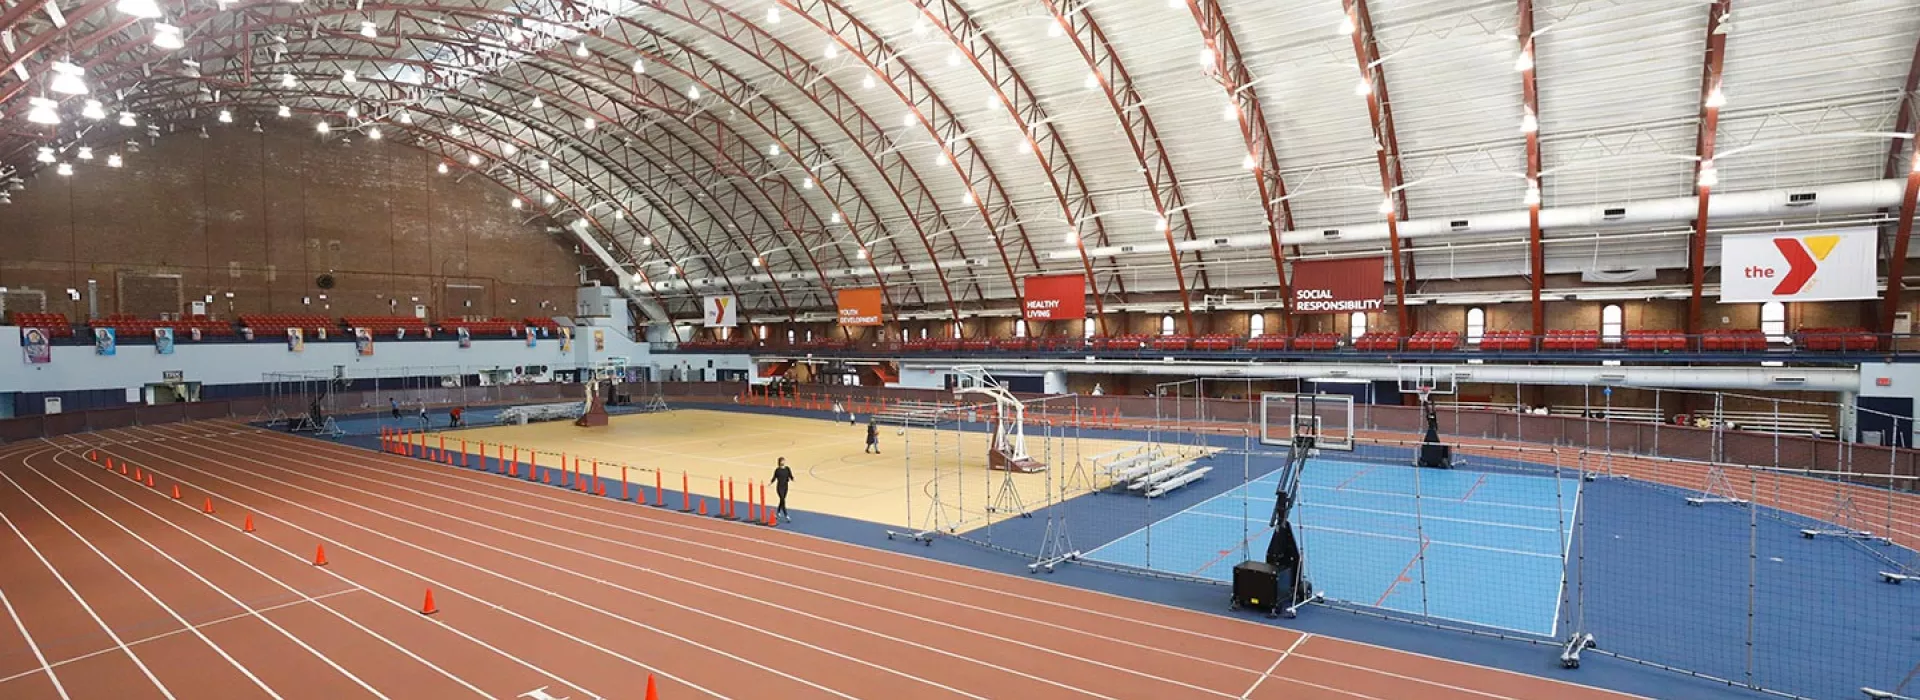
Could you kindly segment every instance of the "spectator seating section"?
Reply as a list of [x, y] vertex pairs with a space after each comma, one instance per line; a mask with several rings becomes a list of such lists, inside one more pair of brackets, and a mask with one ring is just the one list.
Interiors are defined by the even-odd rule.
[[1767, 350], [1767, 340], [1763, 333], [1756, 329], [1738, 329], [1736, 330], [1709, 330], [1704, 333], [1702, 339], [1702, 349], [1706, 351], [1761, 352]]
[[1627, 332], [1624, 343], [1626, 349], [1632, 351], [1685, 351], [1688, 347], [1688, 341], [1686, 336], [1678, 330], [1636, 330]]
[[1547, 352], [1586, 351], [1598, 350], [1601, 346], [1600, 334], [1598, 330], [1562, 330], [1548, 330], [1541, 339], [1540, 350]]
[[456, 329], [465, 327], [471, 337], [518, 337], [525, 326], [521, 322], [498, 317], [486, 319], [445, 319], [437, 324], [440, 330], [448, 334], [457, 333]]
[[1310, 351], [1321, 350], [1328, 351], [1335, 350], [1339, 343], [1339, 335], [1334, 333], [1303, 333], [1292, 340], [1292, 348], [1297, 351]]
[[1247, 350], [1258, 351], [1282, 351], [1287, 350], [1289, 345], [1288, 338], [1281, 336], [1260, 336], [1248, 339], [1245, 346]]
[[1393, 351], [1399, 348], [1399, 337], [1393, 333], [1381, 332], [1369, 332], [1354, 341], [1353, 346], [1356, 350], [1367, 351]]
[[223, 337], [235, 335], [231, 325], [199, 315], [184, 319], [175, 320], [141, 319], [128, 314], [109, 314], [88, 322], [91, 328], [112, 328], [118, 337], [128, 338], [139, 337], [151, 337], [156, 329], [165, 328], [174, 329], [176, 340], [182, 341], [191, 340], [191, 330], [199, 328], [202, 337]]
[[1461, 339], [1460, 333], [1452, 331], [1422, 331], [1415, 333], [1407, 339], [1406, 348], [1410, 351], [1453, 351], [1459, 348]]
[[527, 317], [522, 320], [525, 326], [545, 330], [548, 336], [554, 335], [557, 331], [559, 325], [552, 317]]
[[1207, 334], [1194, 339], [1192, 343], [1192, 349], [1199, 351], [1228, 351], [1233, 349], [1238, 340], [1236, 336], [1221, 334]]
[[1877, 346], [1877, 337], [1863, 328], [1855, 328], [1802, 328], [1799, 332], [1802, 345], [1806, 350], [1827, 351], [1871, 350]]
[[1533, 350], [1533, 338], [1528, 331], [1520, 330], [1485, 331], [1480, 341], [1479, 350], [1493, 352], [1524, 352]]
[[283, 338], [287, 328], [301, 328], [308, 336], [317, 336], [318, 332], [324, 329], [337, 334], [338, 324], [329, 317], [315, 314], [241, 314], [239, 320], [241, 325], [252, 330], [257, 338]]
[[354, 316], [342, 318], [342, 326], [349, 331], [355, 328], [365, 328], [380, 336], [390, 336], [401, 330], [405, 330], [408, 335], [424, 337], [429, 329], [425, 320], [409, 316]]
[[27, 328], [39, 328], [47, 331], [49, 336], [57, 338], [73, 336], [71, 324], [63, 314], [55, 313], [21, 312], [16, 311], [9, 314], [11, 325]]
[[1155, 350], [1167, 350], [1182, 351], [1190, 349], [1192, 341], [1192, 337], [1185, 335], [1163, 335], [1154, 337], [1147, 343]]

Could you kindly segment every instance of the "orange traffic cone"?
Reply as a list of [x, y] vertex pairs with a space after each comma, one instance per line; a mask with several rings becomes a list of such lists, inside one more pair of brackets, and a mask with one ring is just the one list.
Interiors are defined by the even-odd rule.
[[644, 700], [659, 700], [654, 676], [650, 674], [648, 677], [645, 692]]
[[176, 483], [172, 488], [172, 499], [178, 500], [182, 498], [179, 487]]
[[701, 516], [707, 516], [707, 508], [706, 501], [704, 498], [699, 502], [698, 513]]
[[314, 563], [315, 566], [325, 566], [328, 564], [324, 549], [324, 545], [317, 545]]
[[88, 452], [88, 459], [91, 461], [98, 461], [97, 454], [95, 450], [90, 449]]
[[119, 472], [123, 475], [127, 475], [129, 472], [127, 467], [127, 463], [123, 461], [119, 467]]
[[426, 590], [424, 602], [421, 611], [422, 615], [431, 615], [437, 613], [438, 611], [434, 601], [433, 592], [430, 588]]
[[155, 486], [153, 475], [151, 472], [146, 475], [146, 485], [150, 488], [154, 488]]
[[105, 468], [109, 470], [113, 469], [113, 462], [110, 456], [105, 459], [104, 464]]
[[250, 513], [245, 516], [243, 527], [243, 532], [251, 533], [255, 531], [253, 520]]
[[209, 514], [215, 513], [215, 509], [210, 497], [205, 499], [203, 507], [203, 512]]
[[136, 467], [134, 471], [133, 477], [136, 482], [140, 482], [144, 481], [144, 473], [141, 469]]

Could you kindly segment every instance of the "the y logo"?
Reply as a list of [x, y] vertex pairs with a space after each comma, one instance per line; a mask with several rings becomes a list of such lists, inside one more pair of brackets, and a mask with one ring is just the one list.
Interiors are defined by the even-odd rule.
[[1782, 237], [1773, 239], [1774, 244], [1788, 262], [1789, 271], [1772, 292], [1776, 295], [1791, 295], [1799, 293], [1815, 274], [1821, 261], [1825, 260], [1842, 238], [1837, 235], [1817, 235], [1801, 237]]
[[727, 315], [727, 305], [731, 301], [731, 297], [718, 297], [714, 299], [714, 316], [710, 322], [717, 325], [722, 323]]

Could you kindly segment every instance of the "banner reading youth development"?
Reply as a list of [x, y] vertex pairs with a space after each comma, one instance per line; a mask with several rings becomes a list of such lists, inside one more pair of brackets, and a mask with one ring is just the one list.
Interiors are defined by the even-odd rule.
[[883, 311], [884, 299], [880, 288], [860, 288], [837, 290], [838, 324], [848, 326], [878, 326], [883, 324]]
[[1024, 282], [1023, 315], [1028, 322], [1077, 319], [1085, 319], [1085, 276], [1081, 274], [1027, 277]]
[[1292, 314], [1327, 314], [1361, 312], [1377, 312], [1383, 310], [1384, 258], [1295, 261], [1292, 268]]
[[1876, 298], [1879, 292], [1876, 265], [1876, 231], [1871, 228], [1853, 228], [1794, 234], [1725, 235], [1721, 241], [1721, 302], [1824, 301]]

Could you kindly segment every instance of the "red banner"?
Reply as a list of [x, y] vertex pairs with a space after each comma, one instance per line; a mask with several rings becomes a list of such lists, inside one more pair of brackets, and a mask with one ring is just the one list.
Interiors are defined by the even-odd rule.
[[884, 299], [881, 288], [842, 289], [837, 291], [838, 321], [840, 325], [851, 326], [878, 326], [883, 324], [883, 310]]
[[1085, 318], [1086, 282], [1083, 274], [1029, 277], [1024, 280], [1024, 297], [1023, 310], [1024, 318], [1030, 322]]
[[1298, 261], [1293, 262], [1291, 284], [1293, 297], [1291, 306], [1293, 314], [1329, 314], [1359, 312], [1377, 312], [1383, 309], [1384, 258], [1375, 258]]

